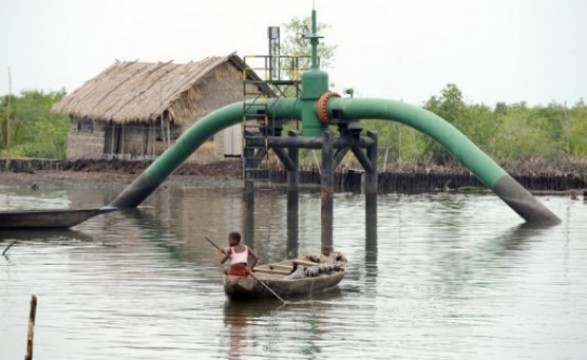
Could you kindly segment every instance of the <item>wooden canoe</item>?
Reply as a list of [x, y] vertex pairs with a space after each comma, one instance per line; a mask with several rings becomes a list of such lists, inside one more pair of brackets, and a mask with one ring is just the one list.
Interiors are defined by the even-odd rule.
[[32, 210], [0, 211], [0, 229], [37, 229], [60, 228], [62, 229], [72, 227], [92, 217], [118, 210], [114, 207], [103, 207], [91, 209], [56, 209]]
[[[301, 259], [291, 259], [280, 262], [262, 265], [256, 267], [254, 273], [255, 277], [259, 280], [263, 282], [281, 297], [286, 298], [309, 295], [327, 289], [334, 287], [342, 280], [346, 272], [346, 264], [343, 263], [340, 270], [297, 279], [289, 279], [287, 274], [292, 270], [295, 262], [308, 266], [317, 265]], [[238, 276], [224, 275], [223, 283], [225, 292], [228, 298], [232, 300], [248, 300], [275, 297], [272, 293], [264, 287], [261, 283], [251, 276], [242, 277]]]

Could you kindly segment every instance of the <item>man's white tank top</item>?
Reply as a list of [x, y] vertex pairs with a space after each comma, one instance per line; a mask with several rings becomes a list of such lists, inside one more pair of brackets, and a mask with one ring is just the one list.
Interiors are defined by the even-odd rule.
[[235, 249], [231, 247], [231, 265], [242, 263], [248, 263], [248, 248], [245, 244], [245, 249], [244, 251], [239, 253], [234, 250]]

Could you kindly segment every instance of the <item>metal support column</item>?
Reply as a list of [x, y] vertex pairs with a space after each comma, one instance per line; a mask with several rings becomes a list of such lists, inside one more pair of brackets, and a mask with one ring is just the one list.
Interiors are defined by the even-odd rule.
[[299, 195], [298, 191], [288, 191], [287, 196], [287, 213], [286, 218], [287, 224], [287, 245], [286, 250], [287, 254], [287, 258], [297, 258], [298, 256], [299, 241], [298, 238], [299, 230], [298, 232], [299, 220]]
[[[287, 170], [287, 250], [287, 254], [288, 258], [297, 258], [298, 254], [298, 244], [299, 204], [299, 148], [295, 147], [290, 147], [288, 150], [289, 159], [291, 160], [292, 168]], [[292, 132], [289, 136], [296, 136], [298, 135]]]
[[373, 132], [367, 132], [367, 136], [373, 140], [373, 144], [366, 147], [366, 154], [368, 159], [371, 166], [370, 168], [365, 167], [364, 189], [365, 195], [377, 195], [378, 189], [377, 159], [378, 151], [378, 140], [377, 133]]
[[[288, 154], [292, 164], [293, 169], [287, 169], [287, 178], [288, 192], [299, 192], [299, 176], [300, 178], [299, 169], [299, 147], [289, 147], [288, 150]], [[296, 136], [296, 134], [290, 133], [290, 136]]]
[[243, 239], [246, 245], [252, 246], [254, 241], [255, 218], [254, 213], [255, 208], [255, 204], [254, 183], [252, 179], [250, 180], [245, 180], [245, 186], [243, 194], [242, 208], [243, 224], [242, 223], [243, 231]]
[[378, 138], [377, 133], [371, 132], [367, 132], [367, 137], [373, 140], [372, 144], [366, 147], [366, 154], [371, 166], [369, 169], [365, 169], [364, 188], [366, 203], [366, 216], [365, 220], [366, 230], [366, 263], [368, 267], [367, 276], [371, 276], [376, 277], [377, 271], [376, 267], [377, 259], [377, 204], [378, 182], [377, 164], [378, 150]]
[[321, 237], [322, 243], [332, 245], [333, 239], [333, 203], [334, 181], [334, 174], [333, 163], [334, 159], [333, 136], [329, 131], [323, 132], [322, 157], [321, 188]]

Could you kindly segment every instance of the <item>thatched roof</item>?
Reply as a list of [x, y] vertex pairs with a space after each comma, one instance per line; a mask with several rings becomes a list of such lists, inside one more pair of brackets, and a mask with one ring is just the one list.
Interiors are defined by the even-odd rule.
[[[160, 63], [126, 62], [117, 62], [92, 79], [88, 80], [82, 86], [53, 106], [52, 110], [75, 117], [107, 121], [111, 120], [118, 123], [139, 122], [160, 117], [182, 94], [193, 87], [216, 67], [228, 62], [232, 64], [239, 70], [243, 70], [246, 66], [243, 60], [234, 53], [223, 57], [209, 57], [197, 62], [192, 62], [185, 64], [175, 64], [171, 62]], [[250, 68], [247, 74], [254, 80], [261, 80]]]

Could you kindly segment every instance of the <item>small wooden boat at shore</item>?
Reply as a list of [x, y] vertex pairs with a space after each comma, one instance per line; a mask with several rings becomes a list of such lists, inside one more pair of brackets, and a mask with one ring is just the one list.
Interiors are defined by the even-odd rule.
[[105, 207], [89, 209], [58, 209], [26, 210], [0, 211], [0, 229], [63, 229], [75, 226], [88, 219], [98, 215], [116, 211], [118, 208], [105, 206]]
[[[310, 295], [317, 292], [334, 287], [342, 280], [346, 272], [346, 263], [339, 263], [330, 265], [313, 263], [303, 259], [292, 259], [279, 262], [257, 266], [254, 270], [254, 277], [250, 276], [243, 277], [239, 276], [224, 275], [224, 289], [227, 296], [232, 300], [247, 300], [276, 297], [258, 281], [261, 281], [281, 297], [285, 298], [299, 296]], [[302, 277], [291, 276], [295, 268], [297, 274], [303, 273]], [[312, 272], [312, 276], [304, 275]]]

